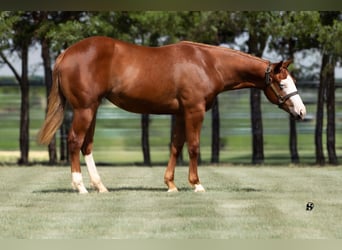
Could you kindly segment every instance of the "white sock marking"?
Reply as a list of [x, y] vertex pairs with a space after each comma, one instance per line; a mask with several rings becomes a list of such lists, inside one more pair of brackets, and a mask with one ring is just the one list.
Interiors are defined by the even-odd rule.
[[200, 184], [195, 184], [195, 188], [194, 192], [205, 192], [205, 191], [204, 187]]
[[89, 175], [90, 175], [91, 183], [99, 192], [108, 192], [107, 188], [104, 186], [98, 173], [94, 160], [92, 153], [89, 154], [84, 156], [88, 171]]
[[90, 155], [85, 155], [84, 157], [87, 167], [90, 177], [93, 183], [97, 183], [101, 181], [100, 178], [99, 174], [98, 174], [97, 170], [93, 157], [92, 153], [88, 154]]
[[83, 194], [88, 193], [88, 192], [85, 187], [83, 183], [83, 181], [82, 174], [77, 172], [73, 172], [72, 175], [72, 186], [79, 191], [79, 193]]

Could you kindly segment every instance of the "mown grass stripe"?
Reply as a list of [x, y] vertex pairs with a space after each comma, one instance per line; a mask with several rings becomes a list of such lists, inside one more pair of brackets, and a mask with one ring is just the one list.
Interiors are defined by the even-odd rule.
[[[269, 239], [274, 238], [290, 239], [299, 238], [310, 239], [342, 237], [342, 225], [339, 221], [342, 216], [342, 200], [340, 196], [342, 189], [340, 185], [342, 166], [325, 168], [269, 167], [201, 167], [199, 173], [207, 193], [194, 193], [187, 183], [188, 168], [176, 168], [176, 182], [181, 192], [172, 194], [166, 193], [166, 187], [163, 182], [164, 167], [100, 167], [99, 171], [104, 182], [111, 192], [107, 194], [99, 194], [92, 190], [88, 195], [80, 195], [70, 189], [70, 169], [66, 167], [0, 167], [0, 238], [75, 238], [79, 239], [116, 238], [151, 238], [174, 239], [205, 238]], [[311, 211], [306, 211], [305, 206], [308, 201], [313, 201], [316, 207]], [[84, 181], [89, 187], [89, 178], [84, 170]]]

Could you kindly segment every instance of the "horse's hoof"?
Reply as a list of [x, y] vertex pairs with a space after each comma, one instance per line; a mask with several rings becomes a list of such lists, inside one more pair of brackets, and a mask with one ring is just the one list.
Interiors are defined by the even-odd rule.
[[166, 192], [170, 193], [174, 193], [178, 192], [178, 190], [175, 186], [174, 188], [167, 189], [169, 190]]
[[87, 194], [88, 192], [86, 188], [85, 188], [83, 184], [77, 184], [72, 182], [72, 188], [75, 190], [77, 190], [79, 194]]
[[91, 182], [91, 186], [95, 189], [100, 193], [107, 193], [109, 192], [107, 188], [102, 184], [102, 182], [97, 183], [93, 182]]
[[204, 187], [200, 184], [195, 184], [195, 188], [194, 192], [205, 192], [205, 191]]
[[98, 192], [101, 193], [109, 193], [108, 189], [104, 187], [103, 189], [99, 189]]

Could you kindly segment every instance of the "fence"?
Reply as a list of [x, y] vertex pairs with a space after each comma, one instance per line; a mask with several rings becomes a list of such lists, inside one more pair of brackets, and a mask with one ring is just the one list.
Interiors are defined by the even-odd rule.
[[[140, 115], [127, 112], [117, 108], [107, 101], [103, 101], [98, 113], [96, 126], [94, 155], [97, 161], [108, 164], [136, 164], [142, 162], [142, 155], [140, 143], [141, 130]], [[230, 163], [243, 164], [251, 162], [251, 135], [249, 97], [249, 89], [224, 92], [219, 97], [220, 121], [220, 136], [221, 144], [220, 163]], [[15, 162], [19, 156], [19, 121], [20, 97], [19, 88], [11, 83], [6, 86], [0, 84], [0, 118], [1, 122], [0, 129], [0, 164]], [[276, 164], [289, 164], [290, 160], [288, 144], [288, 135], [289, 127], [288, 114], [268, 102], [263, 95], [262, 104], [264, 135], [265, 163]], [[298, 147], [301, 163], [315, 163], [314, 137], [317, 91], [315, 83], [302, 83], [299, 89], [302, 98], [307, 107], [308, 114], [306, 121], [297, 123]], [[46, 148], [37, 144], [36, 135], [44, 119], [46, 102], [44, 85], [34, 84], [30, 90], [30, 161], [45, 161], [48, 157]], [[151, 115], [150, 134], [151, 157], [153, 164], [165, 164], [168, 158], [168, 151], [170, 140], [170, 129], [171, 119], [169, 115]], [[201, 138], [201, 157], [204, 162], [210, 162], [211, 142], [211, 112], [208, 111], [203, 126]], [[336, 88], [336, 142], [337, 154], [341, 157], [342, 149], [342, 88]]]

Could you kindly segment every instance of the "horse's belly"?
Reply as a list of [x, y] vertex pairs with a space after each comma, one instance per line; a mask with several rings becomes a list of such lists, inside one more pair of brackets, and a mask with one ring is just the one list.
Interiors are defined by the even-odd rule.
[[179, 102], [176, 98], [166, 99], [162, 100], [162, 99], [157, 100], [155, 99], [151, 99], [140, 97], [142, 98], [134, 98], [127, 96], [111, 95], [106, 98], [118, 107], [127, 111], [136, 113], [159, 114], [171, 114], [179, 112]]

